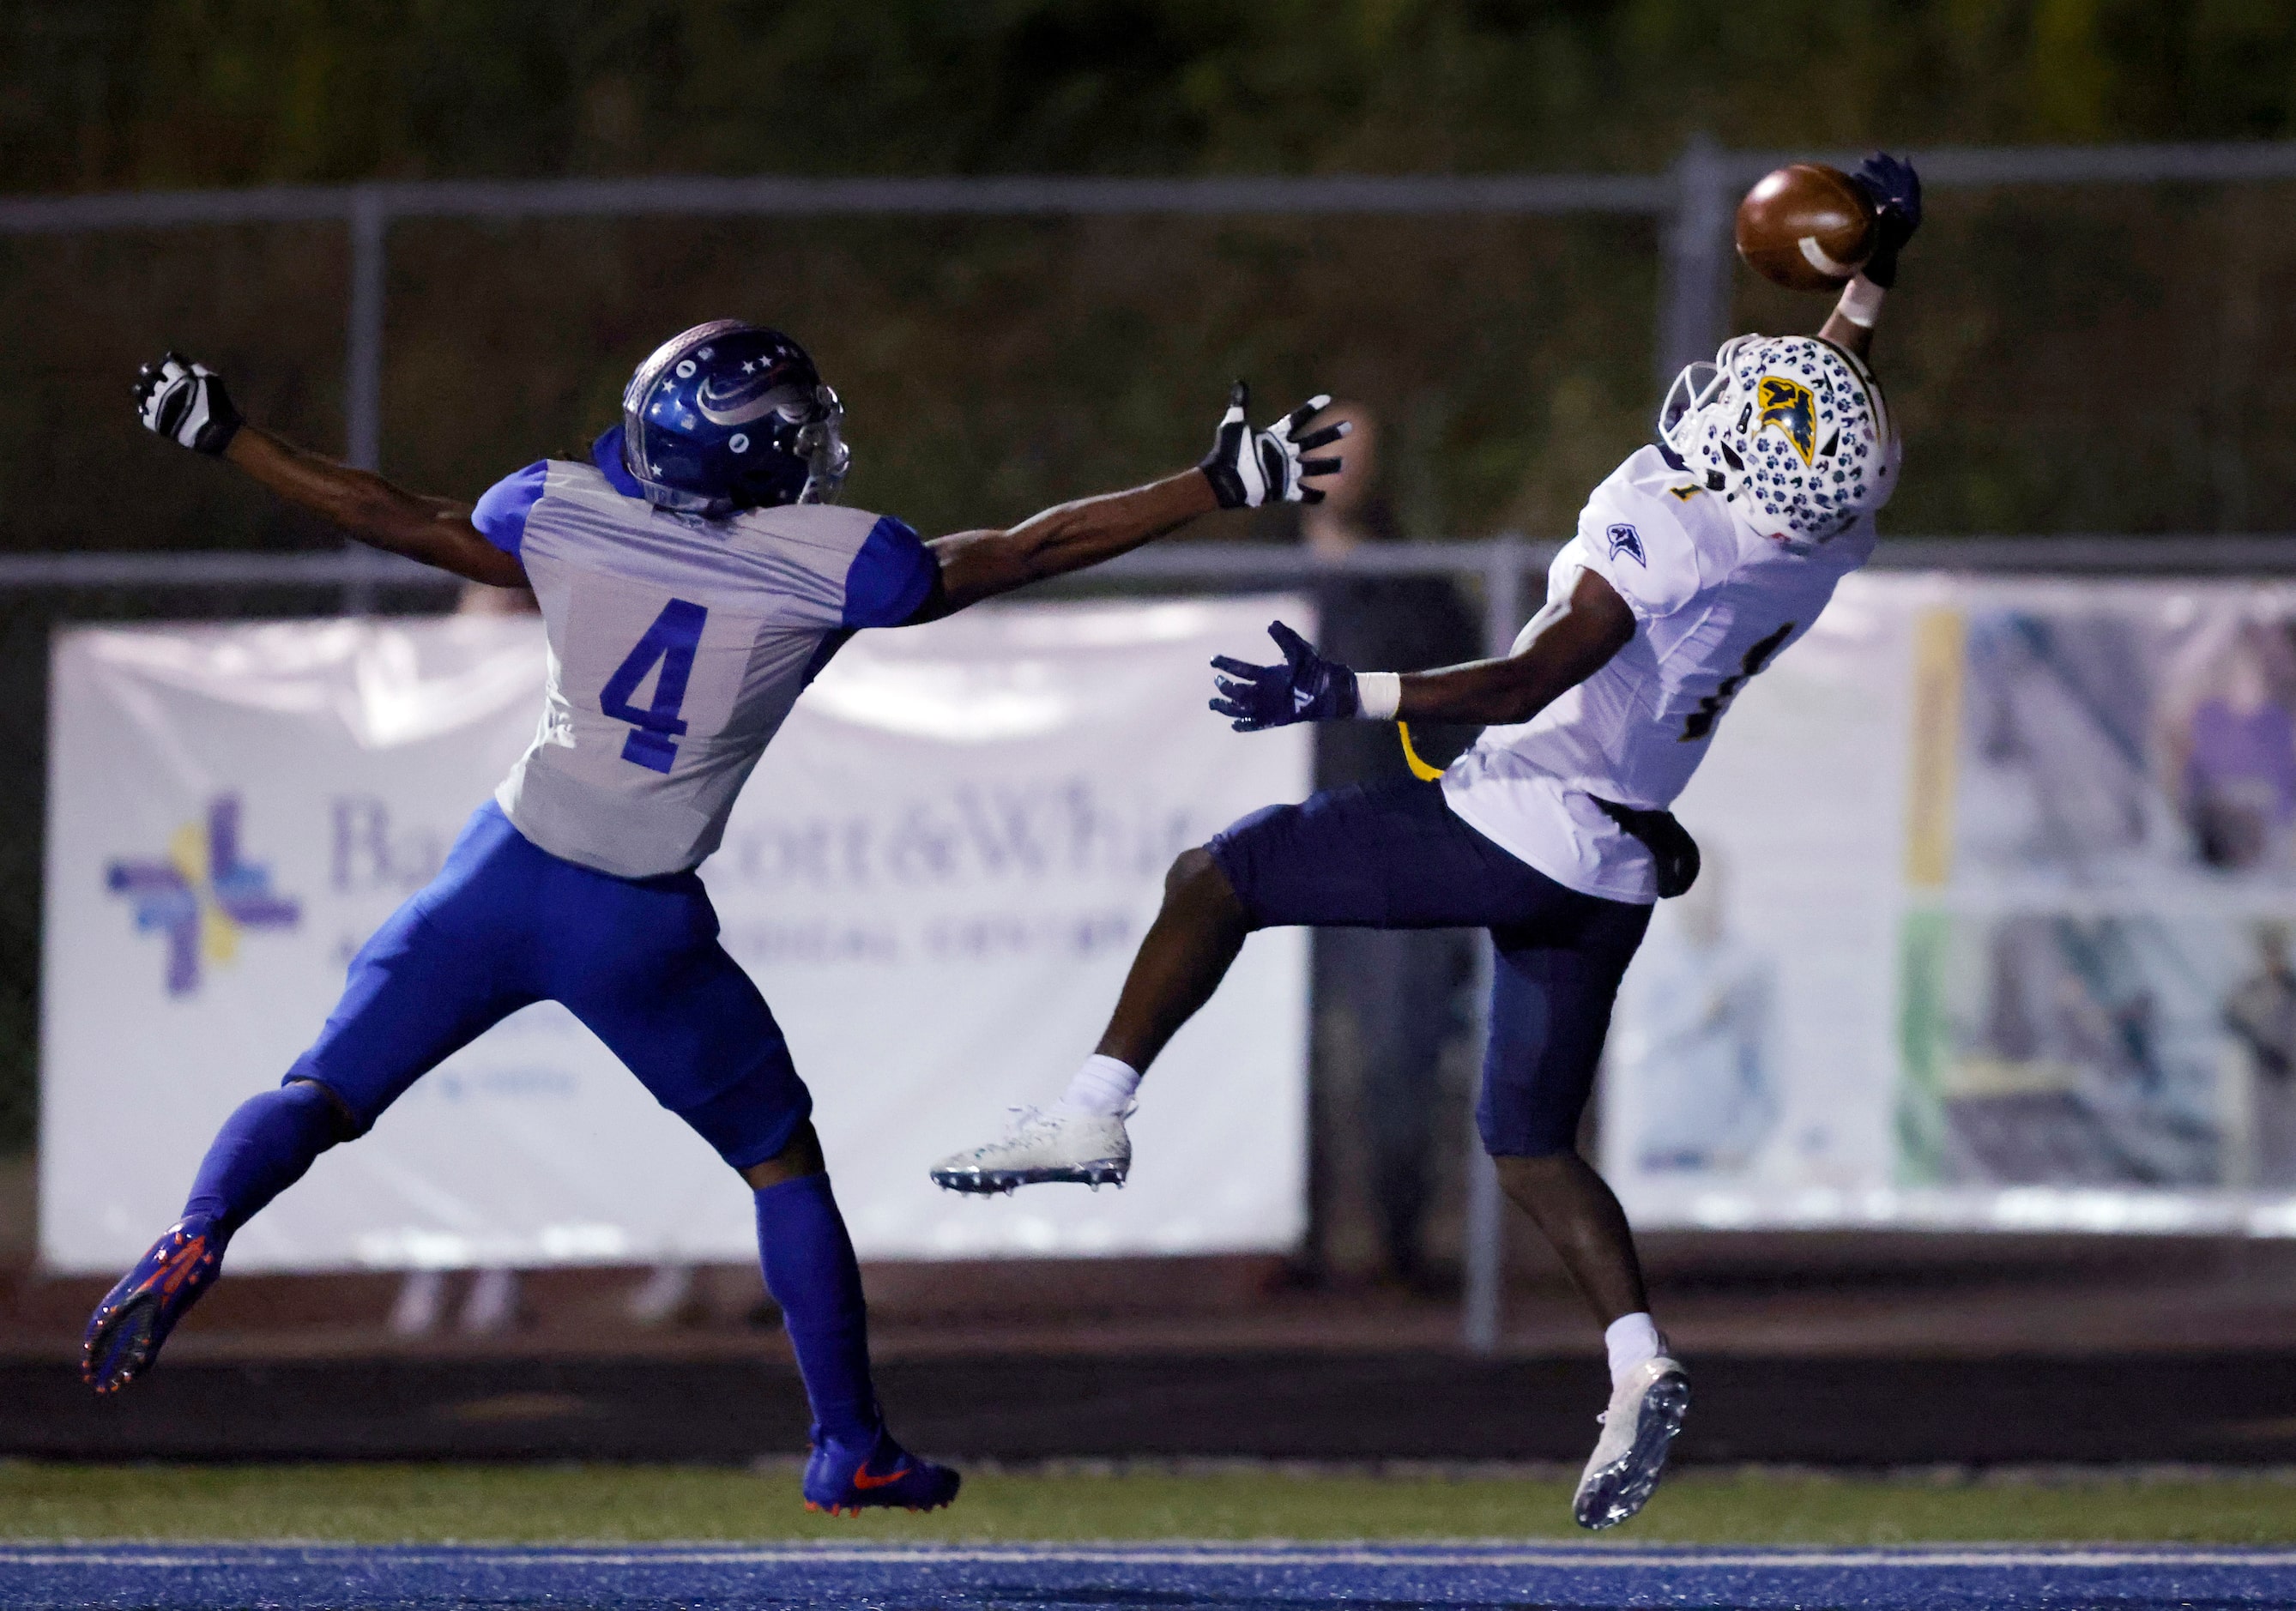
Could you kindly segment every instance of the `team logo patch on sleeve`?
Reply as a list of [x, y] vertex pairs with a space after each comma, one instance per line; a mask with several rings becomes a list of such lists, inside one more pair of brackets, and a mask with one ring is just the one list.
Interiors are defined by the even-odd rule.
[[1610, 525], [1605, 534], [1610, 557], [1615, 559], [1623, 554], [1629, 556], [1639, 565], [1647, 566], [1645, 553], [1636, 527], [1624, 523]]

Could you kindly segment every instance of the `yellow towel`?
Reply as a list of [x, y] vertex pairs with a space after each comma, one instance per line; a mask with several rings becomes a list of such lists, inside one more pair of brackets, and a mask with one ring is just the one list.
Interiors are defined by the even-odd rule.
[[1413, 774], [1420, 780], [1432, 781], [1442, 777], [1445, 769], [1429, 765], [1414, 750], [1406, 722], [1398, 722], [1398, 725], [1406, 760]]

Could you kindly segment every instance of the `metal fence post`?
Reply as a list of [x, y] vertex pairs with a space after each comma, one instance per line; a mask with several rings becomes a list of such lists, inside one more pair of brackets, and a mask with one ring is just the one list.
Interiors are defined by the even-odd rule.
[[[1464, 1258], [1463, 1342], [1472, 1353], [1488, 1354], [1496, 1351], [1500, 1337], [1505, 1241], [1505, 1203], [1495, 1166], [1485, 1151], [1472, 1114], [1465, 1135], [1467, 1195]], [[1485, 653], [1493, 657], [1506, 653], [1525, 617], [1523, 577], [1529, 549], [1519, 534], [1505, 533], [1490, 544], [1485, 575]], [[1487, 1043], [1495, 959], [1488, 935], [1478, 939], [1475, 987], [1478, 1058]]]
[[[346, 462], [361, 470], [380, 470], [382, 347], [385, 335], [388, 210], [380, 187], [365, 184], [354, 188], [350, 217], [350, 290], [348, 312], [345, 388]], [[345, 585], [341, 602], [346, 614], [363, 614], [373, 608], [374, 592], [372, 583], [357, 579]]]
[[1658, 315], [1653, 356], [1657, 381], [1663, 389], [1685, 364], [1710, 357], [1727, 332], [1731, 272], [1729, 167], [1710, 136], [1700, 132], [1687, 143], [1672, 170], [1676, 196], [1663, 233]]

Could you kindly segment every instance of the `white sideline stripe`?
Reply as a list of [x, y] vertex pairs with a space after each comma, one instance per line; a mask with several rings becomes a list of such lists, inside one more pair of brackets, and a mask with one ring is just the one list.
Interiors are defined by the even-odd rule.
[[328, 1562], [386, 1567], [457, 1566], [485, 1567], [779, 1565], [1070, 1565], [1278, 1567], [1545, 1567], [1562, 1570], [1745, 1569], [2125, 1568], [2134, 1566], [2296, 1568], [2296, 1550], [2137, 1549], [1698, 1551], [1636, 1550], [1591, 1544], [1526, 1549], [1387, 1550], [1357, 1548], [1200, 1550], [1171, 1547], [1047, 1549], [1016, 1547], [855, 1546], [533, 1551], [478, 1549], [414, 1552], [390, 1546], [257, 1546], [221, 1552], [0, 1549], [0, 1566], [86, 1566], [199, 1568]]

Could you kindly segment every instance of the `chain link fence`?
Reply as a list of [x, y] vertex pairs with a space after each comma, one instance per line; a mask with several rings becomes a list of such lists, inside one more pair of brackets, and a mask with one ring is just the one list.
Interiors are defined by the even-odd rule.
[[[221, 368], [250, 416], [426, 491], [468, 497], [521, 462], [572, 451], [612, 421], [628, 369], [668, 331], [731, 311], [783, 324], [808, 341], [847, 398], [857, 463], [848, 497], [936, 531], [997, 521], [1195, 459], [1233, 374], [1250, 376], [1264, 410], [1321, 388], [1365, 405], [1382, 423], [1381, 544], [1353, 564], [1456, 575], [1501, 644], [1535, 603], [1540, 544], [1442, 542], [1461, 533], [1565, 534], [1587, 490], [1646, 433], [1660, 375], [1735, 329], [1812, 329], [1826, 309], [1734, 272], [1726, 230], [1736, 192], [1781, 157], [1697, 146], [1665, 175], [1301, 181], [720, 181], [394, 185], [0, 201], [0, 344], [12, 357], [0, 420], [0, 655], [10, 680], [0, 789], [18, 826], [0, 853], [0, 1152], [29, 1144], [35, 1125], [46, 657], [50, 633], [71, 622], [265, 617], [449, 608], [453, 588], [340, 550], [337, 536], [135, 428], [127, 391], [137, 364], [172, 345]], [[1888, 519], [1891, 562], [2037, 569], [2294, 570], [2284, 510], [2296, 491], [2296, 235], [2278, 225], [2296, 198], [2296, 145], [1916, 153], [1931, 184], [1931, 216], [1890, 312], [1877, 360], [1908, 437], [1906, 484]], [[1094, 586], [1231, 588], [1311, 577], [1280, 512], [1140, 556]], [[1482, 1176], [1468, 1201], [1471, 1336], [1495, 1325], [1497, 1197]]]
[[[1389, 428], [1392, 518], [1408, 536], [1562, 528], [1588, 486], [1645, 427], [1660, 376], [1737, 328], [1811, 329], [1826, 309], [1735, 271], [1726, 233], [1734, 194], [1780, 155], [1693, 147], [1664, 175], [1275, 180], [704, 180], [380, 185], [0, 201], [0, 336], [16, 363], [0, 409], [6, 549], [299, 547], [326, 537], [136, 441], [120, 391], [141, 361], [174, 344], [226, 371], [256, 418], [430, 489], [471, 495], [510, 468], [601, 429], [634, 363], [669, 330], [731, 310], [783, 324], [808, 341], [848, 398], [859, 454], [852, 495], [931, 527], [993, 519], [1193, 457], [1229, 375], [1250, 375], [1269, 404], [1319, 386], [1373, 405]], [[1931, 215], [1891, 308], [1879, 355], [1917, 466], [1892, 517], [1899, 531], [2272, 531], [2296, 485], [2296, 393], [2276, 380], [2296, 350], [2296, 237], [2276, 225], [2296, 199], [2296, 144], [1928, 151]]]

